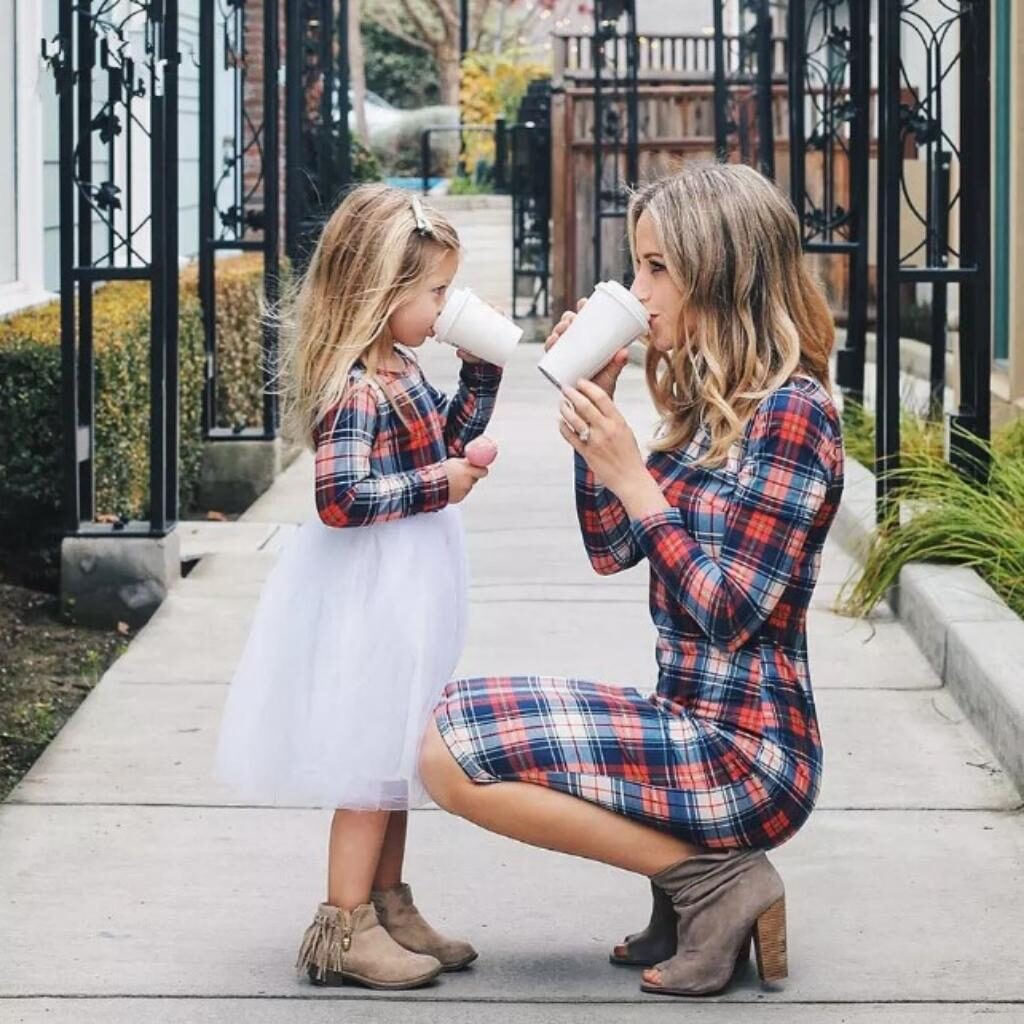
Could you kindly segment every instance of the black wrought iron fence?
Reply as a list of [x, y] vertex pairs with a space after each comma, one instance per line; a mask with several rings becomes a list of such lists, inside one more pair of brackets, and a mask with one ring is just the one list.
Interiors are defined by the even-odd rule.
[[[276, 394], [272, 381], [278, 339], [272, 316], [263, 327], [262, 364], [262, 423], [258, 426], [221, 424], [218, 415], [218, 369], [216, 268], [219, 255], [232, 252], [256, 252], [263, 257], [264, 300], [270, 310], [277, 303], [280, 277], [279, 86], [277, 71], [280, 61], [278, 0], [260, 0], [258, 27], [262, 33], [262, 48], [254, 54], [250, 45], [254, 5], [227, 0], [209, 0], [200, 6], [199, 92], [200, 98], [199, 292], [203, 310], [206, 363], [203, 410], [203, 435], [210, 440], [271, 439], [276, 435], [278, 416]], [[217, 115], [227, 105], [231, 111], [231, 135], [216, 139]], [[260, 73], [253, 84], [251, 74], [254, 67]]]
[[[117, 536], [164, 535], [173, 528], [178, 512], [178, 119], [178, 0], [154, 3], [137, 0], [60, 0], [58, 36], [44, 43], [44, 53], [55, 76], [58, 97], [62, 408], [64, 446], [63, 516], [66, 534], [105, 533]], [[150, 294], [149, 394], [149, 521], [97, 523], [95, 503], [95, 342], [93, 326], [93, 289], [104, 282], [146, 281]]]

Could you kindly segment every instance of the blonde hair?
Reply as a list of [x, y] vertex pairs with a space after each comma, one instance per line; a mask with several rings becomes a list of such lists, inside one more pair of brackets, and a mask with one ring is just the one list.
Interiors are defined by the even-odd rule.
[[445, 218], [405, 192], [379, 184], [365, 184], [351, 190], [329, 218], [318, 241], [306, 271], [283, 306], [279, 379], [283, 402], [283, 433], [291, 440], [312, 448], [315, 427], [328, 411], [343, 400], [348, 389], [352, 368], [361, 361], [370, 380], [376, 377], [391, 315], [409, 298], [445, 253], [459, 250], [458, 234]]
[[[834, 342], [834, 322], [822, 292], [802, 260], [799, 225], [792, 205], [776, 186], [745, 164], [689, 163], [680, 173], [646, 184], [632, 195], [628, 210], [628, 235], [633, 260], [637, 260], [636, 233], [639, 217], [646, 212], [653, 222], [668, 273], [684, 297], [674, 350], [666, 354], [649, 345], [646, 362], [647, 381], [662, 423], [652, 447], [656, 452], [676, 449], [690, 441], [702, 424], [710, 434], [710, 446], [699, 462], [719, 466], [759, 403], [800, 369], [829, 388], [828, 358]], [[687, 324], [698, 322], [691, 334]]]

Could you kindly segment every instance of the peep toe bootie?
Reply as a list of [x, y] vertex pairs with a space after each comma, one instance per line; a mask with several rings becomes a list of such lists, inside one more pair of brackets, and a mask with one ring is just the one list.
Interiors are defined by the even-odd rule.
[[446, 972], [461, 970], [477, 959], [478, 953], [468, 942], [449, 938], [437, 932], [422, 916], [415, 905], [410, 887], [404, 883], [390, 889], [371, 892], [371, 898], [381, 923], [388, 933], [399, 945], [412, 952], [430, 955], [438, 960]]
[[427, 984], [441, 972], [443, 966], [435, 957], [412, 952], [395, 941], [381, 924], [372, 904], [361, 905], [350, 912], [327, 904], [320, 904], [312, 924], [306, 929], [295, 966], [300, 971], [306, 970], [312, 984], [333, 986], [353, 983], [376, 989], [394, 990], [415, 988]]
[[723, 990], [748, 959], [750, 938], [754, 940], [758, 971], [762, 983], [778, 982], [787, 976], [787, 961], [784, 887], [780, 876], [761, 851], [731, 851], [705, 854], [689, 858], [653, 877], [653, 881], [670, 896], [677, 916], [678, 949], [674, 957], [656, 965], [660, 975], [660, 985], [644, 981], [640, 987], [647, 992], [680, 995], [709, 995]]
[[651, 880], [652, 904], [650, 921], [643, 931], [626, 936], [622, 943], [615, 947], [609, 957], [611, 963], [619, 965], [649, 967], [674, 956], [677, 949], [677, 916], [670, 896]]

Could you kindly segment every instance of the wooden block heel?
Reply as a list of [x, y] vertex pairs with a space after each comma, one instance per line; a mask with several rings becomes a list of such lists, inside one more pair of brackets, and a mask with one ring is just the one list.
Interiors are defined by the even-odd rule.
[[762, 984], [768, 984], [784, 980], [788, 975], [785, 898], [777, 901], [761, 914], [754, 925], [753, 932], [758, 973]]

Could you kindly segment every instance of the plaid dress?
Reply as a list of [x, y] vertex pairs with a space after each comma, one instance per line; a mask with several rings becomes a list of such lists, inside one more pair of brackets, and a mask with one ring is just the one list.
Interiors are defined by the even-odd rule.
[[325, 413], [315, 432], [316, 502], [321, 520], [330, 527], [365, 526], [441, 509], [449, 503], [447, 477], [443, 463], [448, 457], [462, 457], [466, 445], [484, 431], [494, 410], [502, 369], [486, 363], [462, 363], [458, 392], [450, 400], [427, 381], [415, 359], [396, 349], [407, 365], [400, 371], [379, 370], [371, 381], [361, 366], [353, 368], [351, 385], [343, 403]]
[[656, 652], [659, 674], [656, 693], [646, 696], [634, 689], [572, 679], [517, 677], [461, 680], [449, 685], [435, 713], [441, 734], [467, 775], [477, 782], [524, 781], [552, 787], [709, 848], [772, 848], [790, 837], [807, 819], [819, 790], [822, 756], [807, 661], [806, 614], [819, 568], [821, 551], [842, 492], [843, 462], [840, 426], [832, 401], [820, 383], [796, 376], [761, 403], [723, 466], [709, 469], [694, 464], [710, 443], [703, 429], [681, 450], [653, 453], [647, 463], [671, 507], [634, 521], [577, 456], [576, 497], [582, 536], [592, 564], [599, 574], [613, 574], [647, 558], [650, 568], [650, 611], [658, 633]]

